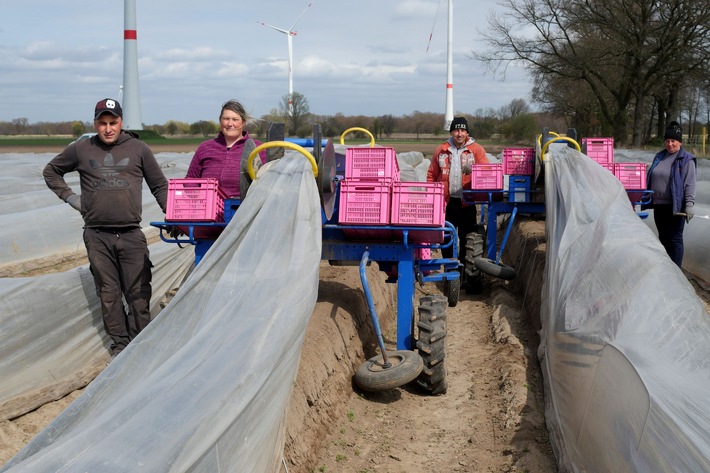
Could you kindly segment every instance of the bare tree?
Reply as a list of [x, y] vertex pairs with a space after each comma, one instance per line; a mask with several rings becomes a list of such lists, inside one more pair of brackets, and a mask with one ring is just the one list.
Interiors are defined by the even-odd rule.
[[710, 25], [710, 0], [574, 0], [567, 2], [559, 0], [504, 0], [505, 13], [490, 16], [488, 29], [483, 33], [491, 51], [473, 55], [488, 64], [492, 70], [503, 73], [511, 62], [524, 62], [538, 78], [561, 77], [565, 85], [584, 84], [583, 90], [595, 98], [600, 115], [611, 127], [618, 144], [627, 140], [629, 110], [632, 114], [633, 145], [640, 145], [644, 112], [644, 99], [660, 89], [669, 90], [669, 78], [674, 77], [679, 85], [681, 75], [708, 64], [710, 57], [709, 29]]
[[299, 129], [306, 124], [306, 119], [310, 112], [308, 101], [304, 95], [294, 91], [291, 96], [292, 112], [289, 112], [289, 94], [283, 96], [280, 108], [282, 113], [287, 119], [287, 133], [292, 135], [298, 133]]
[[379, 119], [382, 127], [382, 130], [387, 137], [391, 136], [394, 131], [396, 122], [394, 116], [390, 114], [391, 115], [384, 115]]
[[498, 114], [502, 120], [509, 120], [514, 118], [521, 114], [530, 112], [530, 107], [524, 99], [520, 98], [517, 98], [512, 100], [509, 104], [505, 105], [499, 110]]
[[12, 122], [15, 128], [16, 133], [19, 134], [23, 134], [28, 126], [29, 122], [27, 118], [25, 117], [21, 117], [23, 118], [16, 118], [12, 119]]

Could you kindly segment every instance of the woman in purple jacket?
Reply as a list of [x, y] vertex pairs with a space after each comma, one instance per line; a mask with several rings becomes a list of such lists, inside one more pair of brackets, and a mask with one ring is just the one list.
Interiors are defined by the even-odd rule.
[[[242, 105], [237, 100], [230, 100], [222, 105], [219, 119], [221, 130], [217, 136], [200, 144], [191, 161], [186, 178], [215, 178], [219, 180], [220, 187], [229, 198], [241, 198], [240, 189], [240, 167], [243, 152], [248, 141], [253, 141], [254, 147], [249, 146], [246, 150], [251, 150], [262, 143], [260, 141], [251, 139], [248, 132], [244, 128], [250, 119]], [[261, 151], [260, 156], [262, 164], [266, 163], [266, 151]]]
[[678, 122], [672, 121], [668, 125], [664, 134], [665, 149], [656, 154], [647, 174], [647, 187], [654, 191], [653, 198], [654, 222], [658, 231], [659, 239], [669, 256], [677, 266], [681, 268], [684, 250], [683, 235], [685, 224], [693, 218], [696, 188], [696, 158], [682, 146], [682, 130]]

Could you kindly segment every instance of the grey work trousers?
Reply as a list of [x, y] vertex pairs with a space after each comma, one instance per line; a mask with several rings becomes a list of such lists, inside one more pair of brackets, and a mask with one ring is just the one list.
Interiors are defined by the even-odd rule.
[[[112, 341], [110, 349], [114, 355], [122, 351], [135, 336], [148, 325], [151, 319], [150, 309], [152, 269], [146, 238], [140, 228], [127, 229], [85, 228], [83, 236], [90, 265], [90, 269], [95, 281], [101, 304], [104, 327]], [[123, 301], [124, 297], [128, 307], [127, 312]]]

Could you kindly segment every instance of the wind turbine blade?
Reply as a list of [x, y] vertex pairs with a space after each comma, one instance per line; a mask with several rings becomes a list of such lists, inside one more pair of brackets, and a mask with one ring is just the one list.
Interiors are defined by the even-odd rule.
[[289, 32], [292, 32], [294, 27], [296, 26], [296, 24], [307, 10], [310, 8], [313, 2], [310, 2], [306, 7], [296, 19], [289, 29]]
[[290, 31], [282, 29], [272, 25], [264, 23], [265, 22], [256, 21], [260, 24], [264, 26], [268, 27], [285, 34], [290, 34]]
[[439, 0], [439, 3], [438, 3], [436, 12], [434, 16], [434, 19], [429, 37], [426, 50], [425, 53], [428, 52], [432, 38], [436, 22], [442, 1], [443, 0]]

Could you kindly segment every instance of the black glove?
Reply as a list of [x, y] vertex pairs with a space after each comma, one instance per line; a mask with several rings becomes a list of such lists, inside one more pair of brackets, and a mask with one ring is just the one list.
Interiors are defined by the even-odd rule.
[[164, 228], [168, 234], [172, 239], [176, 239], [185, 234], [176, 226], [168, 226]]

